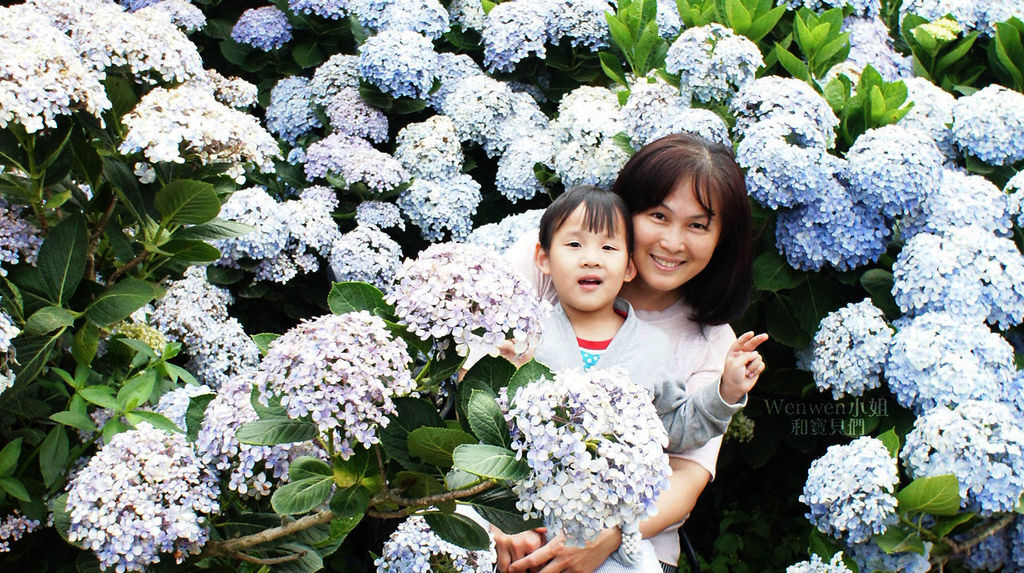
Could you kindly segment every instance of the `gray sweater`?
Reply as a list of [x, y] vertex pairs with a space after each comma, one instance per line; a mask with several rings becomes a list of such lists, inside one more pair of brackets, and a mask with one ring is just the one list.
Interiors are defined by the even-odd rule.
[[[729, 405], [720, 397], [717, 384], [704, 385], [692, 395], [687, 394], [684, 380], [675, 375], [675, 363], [671, 344], [667, 336], [659, 329], [636, 318], [632, 308], [626, 300], [620, 298], [615, 301], [616, 308], [627, 311], [626, 319], [594, 367], [603, 369], [617, 366], [625, 370], [631, 379], [649, 390], [658, 414], [669, 435], [668, 453], [678, 453], [701, 446], [709, 440], [725, 432], [733, 414], [740, 410], [744, 404]], [[583, 370], [583, 362], [575, 333], [561, 305], [557, 304], [543, 321], [544, 331], [534, 358], [553, 370], [572, 369]]]

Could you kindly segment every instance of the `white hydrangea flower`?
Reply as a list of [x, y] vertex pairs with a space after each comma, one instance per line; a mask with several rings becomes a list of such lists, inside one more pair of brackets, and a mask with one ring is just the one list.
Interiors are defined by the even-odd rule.
[[704, 26], [686, 29], [672, 44], [666, 55], [666, 71], [680, 75], [681, 89], [690, 93], [698, 100], [703, 102], [728, 100], [737, 90], [754, 79], [755, 72], [764, 64], [757, 45], [745, 37], [734, 33], [731, 29], [716, 23], [711, 23]]
[[810, 560], [801, 562], [790, 566], [786, 569], [786, 573], [853, 573], [843, 562], [843, 552], [837, 552], [828, 563], [824, 561], [817, 555], [812, 555]]
[[15, 510], [13, 513], [8, 515], [0, 521], [0, 553], [6, 552], [10, 552], [10, 542], [20, 540], [23, 535], [30, 533], [38, 529], [40, 525], [40, 521], [27, 518]]
[[845, 395], [858, 396], [881, 385], [883, 369], [887, 358], [892, 332], [882, 312], [872, 304], [870, 298], [857, 303], [852, 303], [826, 316], [821, 322], [812, 342], [813, 357], [810, 365], [817, 387], [822, 390], [831, 390], [834, 398], [838, 399]]
[[400, 130], [396, 137], [396, 147], [394, 156], [412, 176], [420, 178], [441, 179], [455, 175], [461, 171], [464, 157], [455, 124], [451, 118], [443, 115], [435, 115], [422, 122], [412, 123]]
[[423, 517], [414, 515], [402, 522], [384, 545], [381, 556], [374, 561], [378, 573], [430, 573], [437, 570], [444, 563], [446, 571], [453, 573], [490, 573], [494, 571], [496, 560], [493, 539], [488, 550], [468, 550], [443, 540], [430, 529]]

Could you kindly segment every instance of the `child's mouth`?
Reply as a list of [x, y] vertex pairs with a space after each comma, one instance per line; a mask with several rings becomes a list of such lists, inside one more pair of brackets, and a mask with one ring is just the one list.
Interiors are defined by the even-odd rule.
[[584, 288], [593, 288], [601, 285], [603, 281], [597, 278], [585, 277], [586, 278], [579, 279], [578, 282], [579, 285]]

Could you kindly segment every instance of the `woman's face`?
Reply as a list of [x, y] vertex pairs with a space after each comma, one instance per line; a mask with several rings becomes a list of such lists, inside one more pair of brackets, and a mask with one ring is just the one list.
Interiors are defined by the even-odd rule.
[[[662, 203], [633, 215], [634, 231], [634, 247], [633, 258], [638, 273], [633, 286], [644, 286], [647, 290], [662, 293], [672, 293], [703, 270], [710, 261], [720, 235], [720, 218], [710, 218], [698, 201], [691, 181], [687, 180], [678, 184]], [[717, 208], [713, 201], [712, 208]]]

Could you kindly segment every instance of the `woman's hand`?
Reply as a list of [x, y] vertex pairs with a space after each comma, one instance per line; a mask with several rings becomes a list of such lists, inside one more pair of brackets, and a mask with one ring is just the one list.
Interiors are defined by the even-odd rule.
[[621, 545], [621, 533], [617, 527], [600, 533], [598, 538], [583, 547], [575, 547], [564, 545], [564, 536], [558, 536], [524, 558], [512, 563], [508, 573], [592, 573]]
[[513, 535], [508, 535], [492, 525], [490, 529], [494, 542], [497, 555], [497, 570], [501, 573], [507, 573], [511, 564], [529, 555], [543, 546], [545, 542], [544, 532], [543, 528], [527, 531]]
[[765, 367], [763, 359], [755, 349], [769, 338], [767, 334], [756, 335], [752, 332], [747, 332], [736, 339], [730, 348], [726, 358], [720, 388], [721, 397], [729, 404], [734, 404], [740, 401], [754, 386]]

